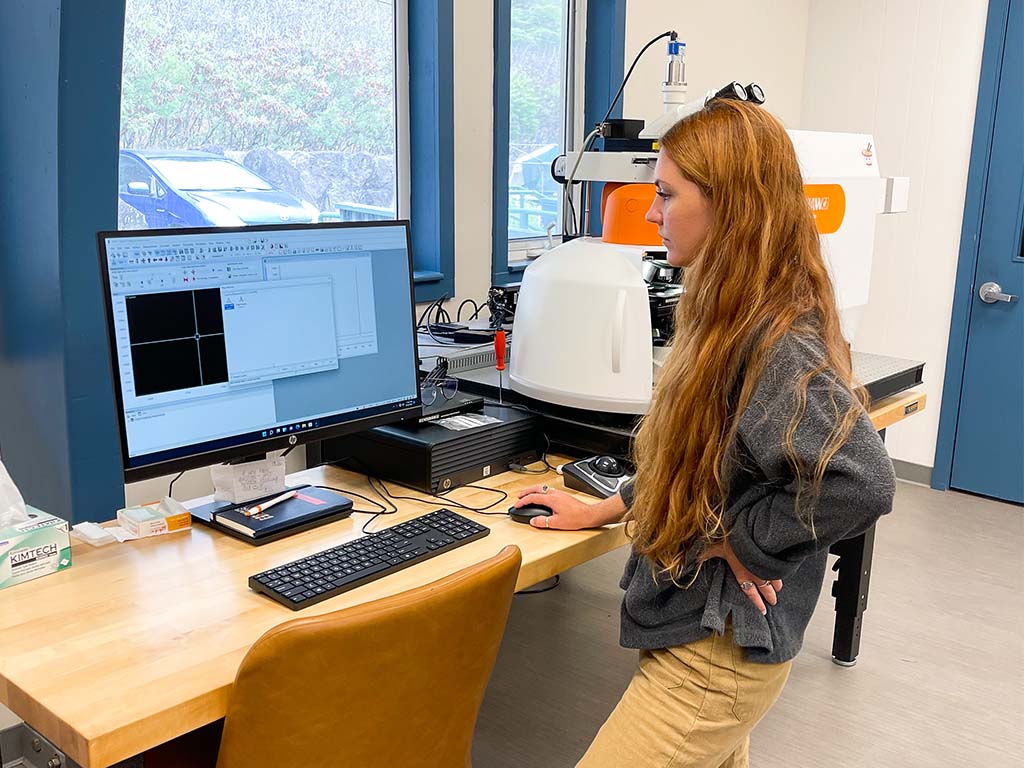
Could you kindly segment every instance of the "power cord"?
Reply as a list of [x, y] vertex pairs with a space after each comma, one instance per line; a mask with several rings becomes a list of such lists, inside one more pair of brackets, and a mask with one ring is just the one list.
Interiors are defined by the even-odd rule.
[[472, 320], [479, 314], [481, 307], [472, 299], [465, 299], [458, 306], [456, 318], [456, 322], [461, 322], [461, 314], [464, 307], [468, 304], [474, 308], [474, 314], [468, 319]]
[[168, 497], [173, 498], [173, 487], [177, 480], [181, 478], [185, 471], [186, 470], [182, 470], [170, 481], [167, 494]]
[[582, 226], [577, 227], [575, 217], [575, 211], [571, 201], [573, 180], [581, 162], [584, 154], [589, 150], [594, 141], [601, 131], [600, 125], [589, 133], [583, 142], [581, 151], [577, 155], [574, 165], [566, 180], [564, 190], [564, 198], [573, 214], [572, 218], [564, 221], [572, 221], [574, 232], [571, 233], [563, 226], [563, 235], [578, 235], [582, 230]]
[[[419, 491], [428, 497], [459, 509], [485, 515], [505, 515], [505, 512], [486, 512], [491, 508], [504, 501], [508, 498], [508, 493], [504, 491], [471, 484], [465, 484], [459, 488], [472, 488], [500, 494], [500, 498], [488, 505], [481, 507], [473, 507], [442, 495], [435, 494]], [[435, 502], [428, 501], [417, 497], [396, 494], [390, 491], [383, 480], [377, 479], [388, 500], [408, 500], [432, 506]], [[401, 483], [395, 482], [395, 484], [414, 490], [419, 490]], [[452, 491], [459, 489], [455, 487]]]
[[549, 469], [546, 468], [542, 469], [531, 469], [527, 466], [516, 463], [510, 463], [508, 467], [510, 471], [520, 474], [532, 474], [536, 475], [548, 473]]
[[544, 474], [550, 471], [558, 472], [558, 469], [547, 461], [547, 456], [550, 452], [551, 446], [550, 440], [546, 434], [542, 432], [541, 435], [545, 440], [546, 446], [538, 461], [544, 464], [545, 469], [529, 469], [528, 466], [516, 463], [511, 463], [508, 465], [510, 470], [514, 472], [526, 474]]
[[384, 505], [358, 493], [345, 489], [330, 486], [320, 485], [315, 485], [311, 487], [332, 491], [347, 497], [353, 496], [380, 508], [380, 511], [370, 510], [365, 510], [353, 508], [350, 512], [375, 515], [386, 514], [390, 514], [393, 512]]
[[601, 123], [606, 123], [609, 119], [636, 65], [645, 52], [660, 39], [668, 37], [672, 40], [677, 40], [677, 33], [673, 30], [669, 30], [659, 35], [652, 39], [642, 48], [633, 61], [611, 103]]
[[602, 126], [607, 123], [618, 102], [631, 75], [640, 59], [647, 50], [658, 41], [666, 37], [676, 41], [677, 33], [673, 30], [669, 30], [657, 36], [644, 45], [633, 61], [621, 83], [604, 117], [593, 131], [585, 138], [575, 164], [566, 181], [565, 188], [565, 200], [571, 213], [571, 218], [564, 219], [565, 222], [572, 221], [574, 232], [571, 233], [563, 226], [563, 235], [578, 235], [584, 230], [584, 207], [581, 205], [580, 220], [578, 226], [576, 220], [576, 214], [572, 200], [572, 183], [584, 153], [588, 151], [593, 142], [602, 130]]

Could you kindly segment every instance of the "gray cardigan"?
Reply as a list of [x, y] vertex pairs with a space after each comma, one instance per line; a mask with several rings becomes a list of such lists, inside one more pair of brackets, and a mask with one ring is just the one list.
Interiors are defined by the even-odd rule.
[[[785, 433], [795, 409], [795, 386], [801, 374], [810, 370], [824, 357], [820, 342], [792, 336], [784, 337], [773, 350], [749, 405], [740, 416], [737, 444], [726, 472], [729, 491], [725, 519], [731, 546], [740, 561], [760, 578], [785, 580], [777, 603], [763, 616], [742, 592], [724, 559], [708, 560], [693, 584], [683, 589], [662, 575], [653, 576], [650, 561], [632, 552], [620, 584], [625, 591], [621, 614], [621, 645], [631, 648], [654, 649], [686, 644], [723, 631], [731, 614], [735, 642], [746, 649], [748, 660], [761, 663], [780, 663], [796, 656], [822, 587], [830, 544], [866, 531], [881, 515], [890, 512], [896, 485], [892, 464], [866, 413], [862, 412], [849, 438], [828, 464], [814, 512], [814, 535], [798, 517], [794, 509], [796, 484], [783, 447]], [[805, 467], [813, 467], [837, 417], [854, 399], [852, 394], [830, 374], [818, 374], [809, 385], [805, 412], [794, 436], [795, 450]], [[686, 571], [677, 583], [689, 585], [700, 549], [689, 547]], [[633, 488], [625, 487], [621, 495], [628, 507], [633, 501]]]

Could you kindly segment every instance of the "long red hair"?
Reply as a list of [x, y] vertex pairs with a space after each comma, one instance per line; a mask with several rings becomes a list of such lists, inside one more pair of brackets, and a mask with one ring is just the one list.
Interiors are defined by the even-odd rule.
[[797, 381], [797, 407], [785, 439], [806, 522], [813, 531], [813, 501], [829, 461], [846, 439], [862, 410], [856, 403], [844, 413], [837, 412], [835, 427], [814, 467], [803, 466], [793, 450], [793, 437], [802, 415], [809, 381], [825, 371], [853, 389], [849, 348], [842, 335], [832, 284], [821, 254], [819, 237], [805, 194], [794, 147], [782, 125], [762, 107], [733, 100], [717, 100], [673, 126], [661, 140], [661, 153], [712, 202], [713, 221], [699, 253], [684, 275], [685, 293], [677, 308], [674, 344], [659, 378], [655, 400], [638, 433], [635, 445], [637, 473], [635, 498], [629, 517], [634, 548], [674, 578], [681, 573], [687, 548], [697, 542], [712, 542], [725, 538], [724, 507], [728, 494], [725, 464], [735, 440], [739, 416], [749, 404], [772, 347], [788, 333], [817, 339], [825, 352], [820, 365]]

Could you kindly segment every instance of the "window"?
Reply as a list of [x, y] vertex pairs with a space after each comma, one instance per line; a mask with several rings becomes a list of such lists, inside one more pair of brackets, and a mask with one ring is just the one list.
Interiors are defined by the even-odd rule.
[[577, 65], [578, 0], [504, 0], [496, 5], [495, 124], [495, 278], [510, 277], [525, 266], [528, 259], [560, 240], [562, 228], [562, 187], [552, 179], [550, 170], [553, 160], [572, 146], [579, 106], [577, 80], [583, 69]]
[[405, 95], [398, 87], [397, 65], [407, 42], [398, 39], [396, 20], [406, 4], [398, 0], [126, 0], [120, 134], [119, 225], [120, 229], [388, 219], [408, 215], [408, 181], [399, 171], [400, 116], [405, 112]]

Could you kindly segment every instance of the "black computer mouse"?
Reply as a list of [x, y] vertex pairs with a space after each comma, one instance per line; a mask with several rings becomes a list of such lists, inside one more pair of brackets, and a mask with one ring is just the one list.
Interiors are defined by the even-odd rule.
[[619, 462], [613, 456], [599, 456], [592, 461], [592, 466], [595, 471], [607, 476], [619, 476], [625, 474]]
[[531, 519], [538, 516], [551, 516], [553, 513], [549, 507], [538, 504], [527, 504], [518, 508], [514, 506], [510, 507], [508, 511], [509, 516], [515, 521], [522, 523], [529, 524]]

